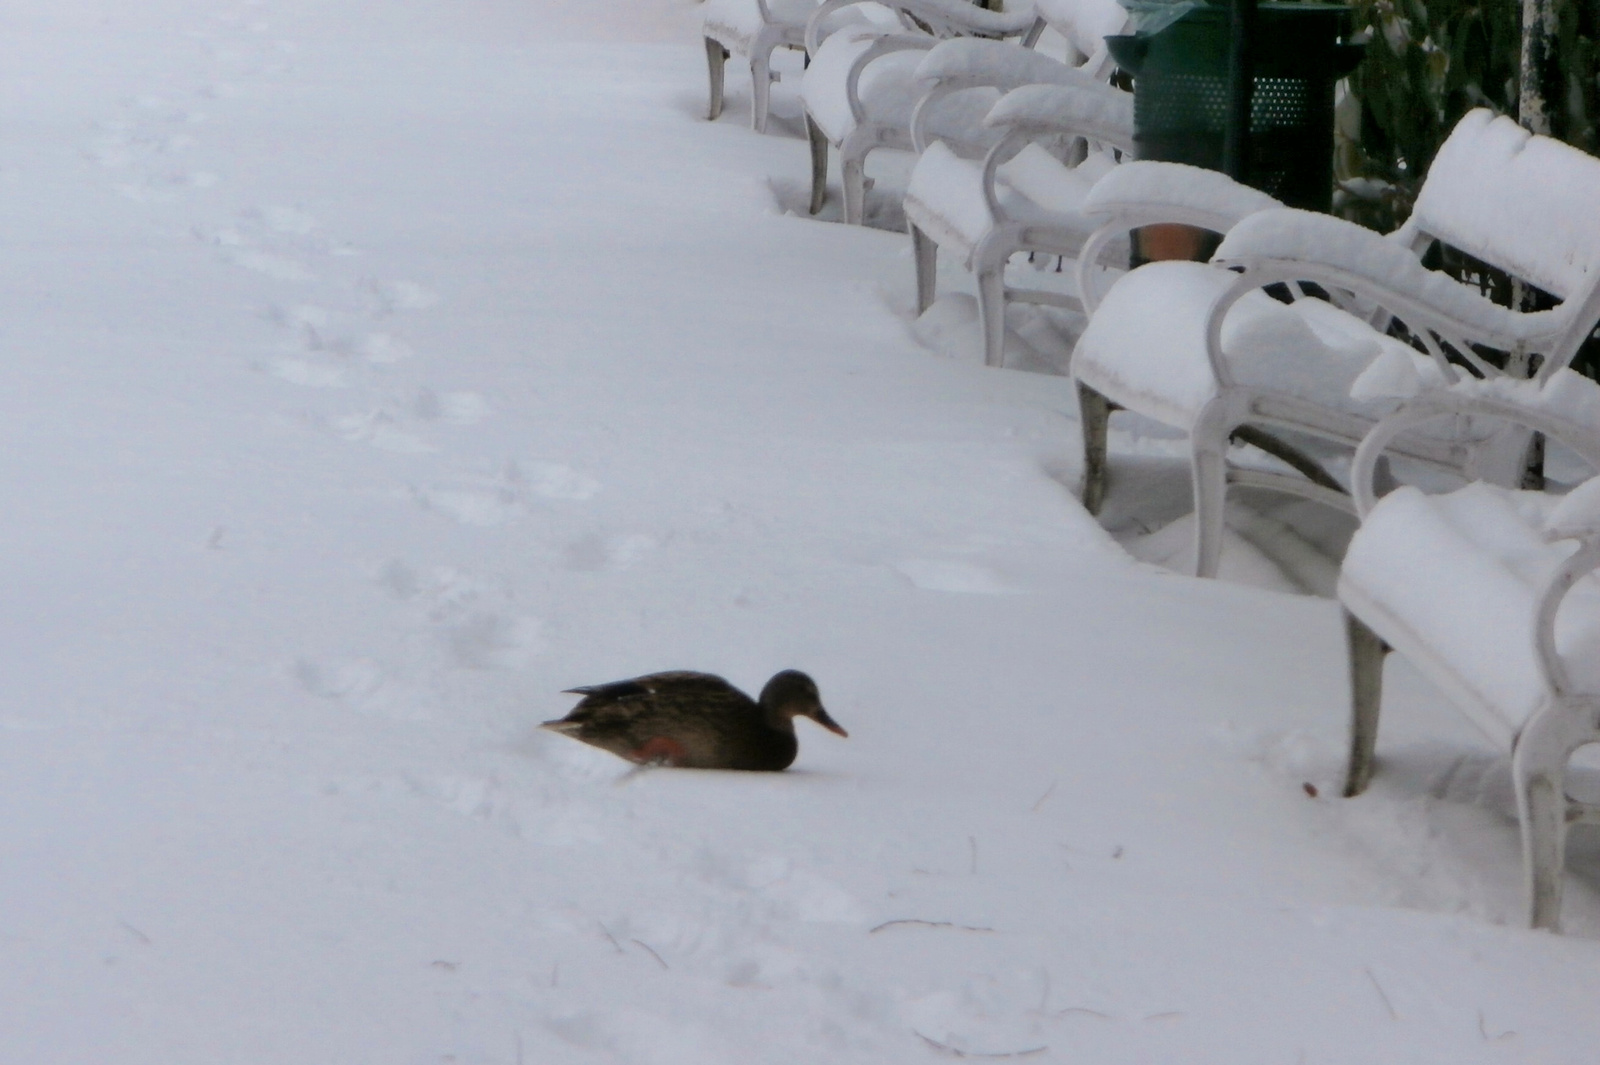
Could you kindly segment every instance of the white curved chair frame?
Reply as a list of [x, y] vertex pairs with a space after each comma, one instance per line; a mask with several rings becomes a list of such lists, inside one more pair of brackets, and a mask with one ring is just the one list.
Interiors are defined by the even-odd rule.
[[[1581, 746], [1600, 742], [1600, 693], [1578, 688], [1555, 647], [1555, 624], [1565, 598], [1581, 578], [1600, 569], [1600, 527], [1538, 529], [1546, 540], [1576, 539], [1577, 550], [1546, 577], [1530, 632], [1520, 629], [1517, 617], [1482, 617], [1483, 640], [1471, 653], [1491, 656], [1508, 641], [1533, 639], [1544, 693], [1539, 707], [1526, 721], [1514, 721], [1509, 712], [1483, 704], [1483, 697], [1458, 680], [1423, 619], [1399, 618], [1345, 581], [1338, 591], [1346, 614], [1352, 698], [1350, 753], [1344, 794], [1349, 798], [1364, 792], [1372, 777], [1380, 707], [1383, 657], [1393, 647], [1436, 682], [1494, 744], [1510, 751], [1522, 845], [1529, 920], [1533, 928], [1559, 929], [1566, 831], [1576, 823], [1600, 824], [1600, 806], [1576, 801], [1567, 795], [1564, 781], [1571, 756]], [[1407, 432], [1437, 417], [1481, 417], [1504, 419], [1564, 443], [1600, 471], [1600, 426], [1582, 425], [1515, 400], [1513, 391], [1493, 395], [1469, 385], [1467, 390], [1441, 389], [1413, 400], [1377, 424], [1358, 447], [1351, 476], [1355, 499], [1363, 520], [1378, 504], [1374, 483], [1379, 460]], [[1498, 560], [1485, 554], [1484, 565], [1499, 566]]]
[[806, 25], [784, 22], [773, 14], [766, 0], [752, 0], [760, 14], [761, 28], [747, 44], [726, 34], [717, 34], [714, 26], [707, 24], [704, 39], [707, 57], [709, 84], [708, 120], [714, 121], [721, 116], [724, 104], [725, 62], [735, 50], [749, 61], [752, 89], [751, 126], [756, 133], [765, 133], [769, 118], [771, 85], [779, 77], [772, 71], [772, 55], [780, 48], [804, 51]]
[[929, 50], [942, 39], [972, 35], [998, 38], [1019, 37], [1027, 48], [1035, 44], [1046, 26], [1026, 0], [1015, 13], [993, 12], [963, 0], [825, 0], [807, 23], [805, 45], [808, 57], [814, 61], [823, 45], [822, 32], [826, 20], [835, 12], [856, 4], [871, 3], [892, 9], [899, 17], [906, 33], [885, 33], [855, 57], [845, 76], [844, 89], [852, 117], [852, 128], [838, 142], [832, 142], [808, 112], [807, 129], [811, 158], [812, 186], [809, 213], [819, 213], [826, 199], [827, 163], [830, 144], [840, 155], [845, 222], [858, 225], [863, 222], [866, 186], [864, 167], [867, 156], [877, 148], [913, 149], [909, 128], [878, 120], [868, 113], [858, 91], [863, 73], [872, 62], [886, 55], [907, 50]]
[[[1338, 408], [1335, 397], [1323, 404], [1236, 380], [1221, 346], [1223, 320], [1237, 301], [1256, 289], [1283, 283], [1299, 293], [1308, 282], [1328, 291], [1337, 303], [1383, 330], [1398, 322], [1418, 339], [1447, 382], [1459, 380], [1463, 371], [1446, 357], [1445, 345], [1485, 378], [1503, 375], [1474, 349], [1481, 346], [1510, 353], [1513, 373], [1538, 358], [1540, 380], [1568, 364], [1600, 315], [1600, 247], [1592, 248], [1593, 268], [1583, 289], [1557, 293], [1566, 298], [1554, 311], [1520, 312], [1497, 306], [1468, 287], [1420, 266], [1420, 256], [1437, 240], [1460, 246], [1446, 203], [1426, 228], [1414, 219], [1386, 238], [1332, 217], [1284, 208], [1252, 214], [1231, 229], [1211, 262], [1218, 268], [1237, 269], [1240, 275], [1214, 303], [1207, 318], [1205, 344], [1216, 393], [1192, 426], [1177, 426], [1190, 434], [1192, 487], [1196, 520], [1196, 574], [1214, 577], [1220, 559], [1225, 495], [1232, 484], [1272, 489], [1354, 511], [1349, 497], [1325, 476], [1268, 472], [1229, 463], [1229, 440], [1245, 428], [1267, 426], [1303, 433], [1354, 449], [1374, 426], [1374, 420]], [[1512, 484], [1520, 477], [1526, 433], [1506, 433], [1470, 448], [1446, 440], [1412, 436], [1395, 446], [1407, 456], [1492, 481]], [[1113, 406], [1138, 410], [1138, 399], [1075, 359], [1085, 438], [1085, 506], [1095, 513], [1104, 494], [1106, 415]], [[1474, 138], [1520, 132], [1512, 121], [1475, 111], [1464, 118], [1435, 161], [1434, 170], [1456, 186], [1497, 175], [1473, 173]], [[1555, 218], [1571, 214], [1562, 189], [1522, 188], [1528, 200], [1543, 196]], [[1479, 258], [1517, 274], [1515, 254], [1502, 257], [1492, 243], [1475, 249]], [[1481, 218], [1462, 225], [1481, 238]], [[1507, 245], [1516, 245], [1517, 232], [1500, 234]], [[1425, 183], [1418, 212], [1428, 196]]]
[[[1079, 301], [1068, 295], [1033, 289], [1010, 288], [1005, 283], [1005, 267], [1014, 253], [1027, 252], [1070, 258], [1080, 254], [1087, 226], [1083, 216], [1023, 219], [1012, 216], [1002, 203], [996, 187], [1000, 168], [1029, 143], [1078, 142], [1074, 154], [1080, 160], [1092, 152], [1132, 152], [1132, 96], [1094, 81], [1063, 65], [1055, 85], [1028, 85], [1007, 93], [985, 119], [985, 125], [1002, 131], [1002, 137], [983, 158], [980, 187], [991, 224], [966, 251], [965, 264], [977, 281], [986, 366], [1003, 364], [1004, 308], [1009, 299], [1078, 309]], [[936, 213], [910, 194], [905, 201], [907, 223], [913, 246], [918, 314], [927, 310], [935, 298], [937, 257], [941, 241], [965, 245], [964, 238], [945, 231]], [[938, 98], [937, 90], [924, 97], [913, 123], [913, 140], [919, 153], [928, 147], [922, 121], [927, 105]], [[984, 84], [976, 78], [947, 79], [940, 84], [947, 91]]]

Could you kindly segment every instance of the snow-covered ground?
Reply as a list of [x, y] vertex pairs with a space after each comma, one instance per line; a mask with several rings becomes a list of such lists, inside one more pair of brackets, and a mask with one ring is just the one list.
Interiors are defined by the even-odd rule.
[[[1082, 1063], [1583, 1063], [1600, 1056], [1600, 865], [1580, 835], [1562, 937], [1525, 932], [1506, 766], [1402, 663], [1392, 663], [1379, 780], [1361, 800], [1333, 800], [1344, 740], [1344, 655], [1337, 607], [1302, 594], [1240, 538], [1230, 581], [1199, 582], [1135, 560], [1076, 504], [1076, 405], [1064, 377], [989, 369], [923, 348], [909, 322], [911, 271], [904, 237], [792, 216], [807, 167], [791, 78], [778, 87], [773, 135], [750, 134], [734, 65], [728, 117], [705, 123], [703, 54], [687, 0], [12, 0], [0, 15], [0, 858], [0, 1062], [141, 1065], [364, 1063], [904, 1063], [997, 1055]], [[716, 671], [751, 689], [791, 665], [812, 672], [848, 741], [805, 726], [797, 767], [781, 776], [644, 770], [534, 727], [572, 705], [560, 689], [670, 667]], [[1182, 473], [1161, 441], [1117, 437], [1120, 504], [1181, 513]], [[1240, 527], [1282, 546], [1278, 518], [1258, 509]]]

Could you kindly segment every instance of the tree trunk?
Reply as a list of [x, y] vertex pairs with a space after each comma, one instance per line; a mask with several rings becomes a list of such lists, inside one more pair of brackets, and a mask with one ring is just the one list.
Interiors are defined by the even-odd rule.
[[1522, 22], [1519, 73], [1519, 121], [1523, 127], [1536, 134], [1556, 135], [1553, 112], [1563, 98], [1560, 69], [1557, 59], [1557, 21], [1554, 0], [1521, 0]]

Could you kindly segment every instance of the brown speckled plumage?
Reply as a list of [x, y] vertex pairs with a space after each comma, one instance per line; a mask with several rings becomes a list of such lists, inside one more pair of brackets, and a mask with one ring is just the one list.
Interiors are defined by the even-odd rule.
[[585, 697], [564, 719], [544, 723], [543, 728], [554, 730], [638, 763], [656, 763], [687, 768], [779, 771], [793, 763], [798, 747], [792, 720], [797, 716], [808, 717], [841, 736], [846, 734], [822, 707], [815, 683], [803, 673], [789, 669], [774, 676], [764, 687], [759, 700], [752, 700], [719, 676], [689, 671], [662, 672], [616, 682], [568, 690]]

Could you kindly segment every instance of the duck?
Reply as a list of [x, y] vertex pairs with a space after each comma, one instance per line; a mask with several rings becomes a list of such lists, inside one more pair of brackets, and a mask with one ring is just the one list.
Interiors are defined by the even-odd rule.
[[849, 734], [824, 710], [816, 683], [804, 672], [791, 669], [774, 674], [755, 701], [720, 676], [692, 671], [667, 671], [563, 692], [584, 697], [565, 718], [542, 723], [541, 727], [605, 750], [635, 763], [683, 768], [781, 772], [792, 764], [799, 750], [793, 719], [804, 716], [843, 738]]

